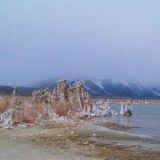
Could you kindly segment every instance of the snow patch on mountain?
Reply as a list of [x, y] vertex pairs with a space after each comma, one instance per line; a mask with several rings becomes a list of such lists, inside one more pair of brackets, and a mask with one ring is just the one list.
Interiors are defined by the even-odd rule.
[[103, 84], [102, 86], [102, 81], [98, 80], [100, 81], [95, 81], [94, 83], [99, 87], [102, 89], [104, 89]]
[[104, 80], [103, 78], [103, 80], [99, 80], [87, 81], [87, 83], [84, 83], [85, 87], [90, 94], [96, 96], [119, 96], [126, 97], [143, 98], [160, 98], [160, 91], [153, 89], [152, 87], [144, 86], [138, 82], [133, 82], [133, 83], [125, 81], [121, 81], [109, 79]]

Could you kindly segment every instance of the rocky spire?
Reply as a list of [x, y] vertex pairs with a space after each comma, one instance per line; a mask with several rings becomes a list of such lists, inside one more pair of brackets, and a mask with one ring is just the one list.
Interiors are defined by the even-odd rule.
[[33, 101], [36, 102], [44, 102], [53, 104], [59, 102], [64, 102], [62, 101], [70, 102], [77, 110], [82, 111], [90, 112], [92, 108], [92, 105], [91, 100], [89, 95], [85, 90], [82, 81], [76, 81], [72, 86], [65, 80], [59, 80], [57, 84], [57, 85], [53, 91], [48, 91], [50, 90], [46, 89], [35, 91], [33, 93]]
[[70, 87], [67, 81], [65, 80], [59, 80], [57, 84], [57, 86], [54, 90], [53, 92], [53, 96], [55, 101], [64, 101], [64, 100], [68, 101], [69, 97]]
[[83, 84], [83, 82], [81, 81], [76, 81], [71, 88], [69, 97], [70, 99], [70, 103], [71, 101], [74, 105], [75, 103], [75, 106], [78, 106], [80, 110], [84, 110], [87, 111], [91, 109], [92, 103], [91, 105], [91, 100], [89, 95], [85, 90]]

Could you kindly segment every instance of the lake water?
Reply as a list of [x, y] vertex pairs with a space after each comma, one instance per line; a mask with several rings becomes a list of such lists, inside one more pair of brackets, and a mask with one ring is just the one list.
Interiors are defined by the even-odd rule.
[[[133, 116], [131, 117], [115, 117], [107, 118], [107, 122], [111, 122], [118, 123], [123, 125], [133, 127], [137, 127], [127, 131], [129, 133], [135, 134], [141, 136], [147, 136], [155, 138], [160, 140], [160, 104], [148, 104], [146, 105], [142, 104], [138, 104], [133, 106]], [[114, 104], [113, 106], [112, 104], [112, 109], [119, 111], [120, 109], [120, 105], [116, 104]]]

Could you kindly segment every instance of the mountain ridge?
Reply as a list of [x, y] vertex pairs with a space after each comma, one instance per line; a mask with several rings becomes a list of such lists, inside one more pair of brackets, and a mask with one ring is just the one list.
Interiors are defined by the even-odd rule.
[[[143, 85], [140, 83], [136, 81], [137, 82], [132, 82], [122, 81], [111, 79], [103, 79], [99, 80], [83, 80], [86, 91], [92, 96], [100, 96], [119, 97], [126, 97], [139, 98], [156, 99], [160, 99], [160, 88], [159, 86], [155, 86]], [[52, 88], [54, 88], [57, 82], [54, 80], [49, 80], [38, 85], [38, 87], [43, 88], [47, 87]], [[74, 81], [75, 80], [71, 80], [70, 83], [73, 83]]]
[[[109, 79], [103, 79], [101, 80], [83, 80], [84, 86], [86, 91], [93, 97], [127, 97], [141, 99], [160, 99], [160, 88], [159, 86], [155, 86], [143, 85], [141, 83], [137, 82], [131, 82], [121, 81]], [[44, 82], [38, 84], [33, 87], [17, 87], [17, 95], [27, 96], [31, 96], [33, 91], [40, 88], [44, 88], [48, 87], [48, 88], [52, 89], [56, 86], [57, 82], [57, 80], [50, 80], [46, 81], [42, 81]], [[11, 95], [14, 89], [14, 87], [8, 86], [0, 86], [0, 94], [6, 94]], [[72, 84], [76, 81], [74, 80], [70, 80], [69, 83]]]

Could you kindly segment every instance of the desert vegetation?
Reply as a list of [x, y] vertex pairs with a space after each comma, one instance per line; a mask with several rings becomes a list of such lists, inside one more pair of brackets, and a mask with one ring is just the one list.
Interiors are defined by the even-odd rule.
[[56, 104], [55, 103], [54, 109], [55, 113], [60, 116], [69, 116], [74, 115], [77, 111], [73, 104], [72, 104], [69, 102], [63, 101], [65, 102], [60, 102]]
[[55, 116], [60, 117], [67, 117], [73, 115], [76, 111], [71, 103], [67, 102], [58, 102], [60, 103], [52, 104], [39, 103], [27, 104], [29, 105], [24, 104], [20, 106], [15, 110], [13, 118], [14, 124], [23, 123], [37, 123], [42, 120], [48, 120], [48, 121], [52, 119], [53, 120]]
[[9, 99], [10, 98], [0, 98], [0, 113], [2, 113], [10, 106], [11, 102]]

